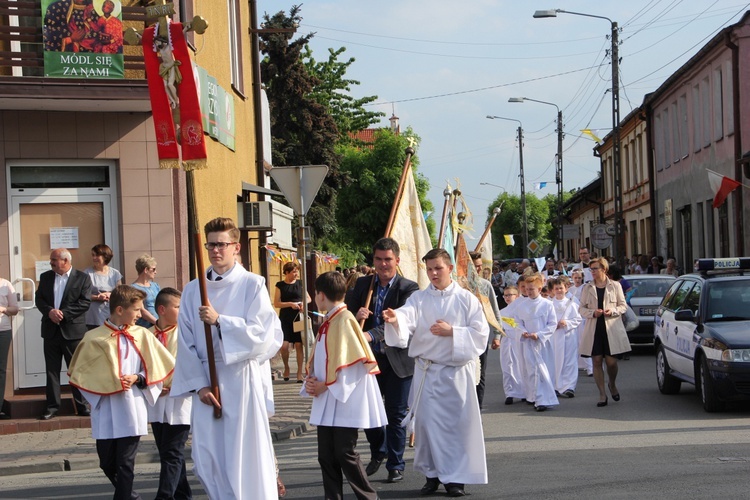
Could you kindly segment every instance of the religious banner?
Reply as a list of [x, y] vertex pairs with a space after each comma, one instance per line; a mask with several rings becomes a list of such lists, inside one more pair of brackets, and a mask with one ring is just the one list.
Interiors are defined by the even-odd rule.
[[92, 79], [120, 79], [124, 77], [122, 6], [120, 0], [42, 0], [41, 7], [43, 26], [44, 58], [45, 76], [52, 77]]

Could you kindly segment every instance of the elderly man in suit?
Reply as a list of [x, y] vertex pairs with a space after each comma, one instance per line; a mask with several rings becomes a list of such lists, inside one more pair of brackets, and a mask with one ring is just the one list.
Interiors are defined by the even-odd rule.
[[[404, 305], [408, 297], [419, 288], [417, 283], [397, 275], [400, 249], [398, 243], [391, 238], [382, 238], [373, 245], [373, 261], [376, 273], [375, 284], [372, 276], [366, 276], [358, 279], [352, 292], [347, 299], [347, 307], [359, 321], [365, 320], [364, 326], [365, 336], [370, 342], [381, 372], [377, 377], [381, 393], [383, 394], [388, 423], [386, 427], [365, 430], [371, 452], [371, 459], [366, 468], [367, 475], [371, 476], [378, 471], [383, 461], [387, 458], [388, 482], [394, 483], [402, 480], [405, 466], [403, 456], [405, 448], [406, 432], [400, 424], [407, 412], [408, 398], [414, 371], [414, 360], [408, 356], [408, 349], [393, 348], [385, 345], [382, 312], [389, 308], [395, 309]], [[370, 302], [367, 304], [367, 295], [372, 287], [373, 292]]]
[[[55, 417], [59, 411], [61, 402], [60, 387], [60, 375], [63, 357], [68, 365], [80, 341], [86, 332], [85, 314], [90, 306], [92, 283], [88, 274], [72, 268], [72, 256], [66, 248], [52, 250], [50, 257], [51, 270], [41, 274], [38, 288], [35, 298], [36, 305], [42, 315], [41, 331], [43, 339], [43, 347], [46, 369], [46, 391], [47, 409], [40, 419], [47, 420]], [[80, 392], [76, 388], [72, 388], [76, 411], [79, 416], [89, 416], [90, 413]]]

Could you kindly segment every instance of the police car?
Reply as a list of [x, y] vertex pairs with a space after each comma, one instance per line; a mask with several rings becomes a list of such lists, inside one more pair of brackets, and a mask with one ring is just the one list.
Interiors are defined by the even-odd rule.
[[694, 384], [706, 411], [711, 412], [723, 410], [726, 402], [750, 400], [750, 258], [698, 259], [696, 273], [680, 276], [666, 293], [656, 312], [654, 328], [656, 355], [656, 376], [659, 389], [665, 395], [679, 392], [682, 382]]

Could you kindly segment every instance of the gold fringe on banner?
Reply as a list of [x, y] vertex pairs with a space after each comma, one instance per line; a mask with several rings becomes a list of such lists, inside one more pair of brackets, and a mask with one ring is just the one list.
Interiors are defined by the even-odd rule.
[[179, 169], [180, 165], [180, 161], [177, 159], [160, 159], [159, 162], [159, 168], [162, 169]]
[[185, 171], [199, 170], [204, 169], [208, 167], [207, 160], [205, 159], [197, 159], [191, 160], [181, 162]]

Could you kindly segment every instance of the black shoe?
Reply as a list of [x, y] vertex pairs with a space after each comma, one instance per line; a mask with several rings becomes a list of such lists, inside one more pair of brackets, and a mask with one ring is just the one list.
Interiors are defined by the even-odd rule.
[[540, 405], [535, 407], [535, 411], [539, 412], [543, 412], [547, 410], [548, 408], [548, 407], [544, 405]]
[[597, 402], [597, 407], [603, 407], [607, 406], [608, 403], [608, 399], [605, 395], [605, 401], [601, 402]]
[[564, 391], [563, 395], [567, 397], [568, 398], [574, 398], [575, 396], [575, 394], [573, 390], [569, 389], [569, 390]]
[[512, 397], [507, 397], [504, 404], [507, 405], [512, 405], [513, 403], [514, 402]]
[[0, 420], [7, 420], [11, 418], [11, 417], [3, 412], [0, 412]]
[[466, 494], [464, 489], [464, 485], [459, 483], [450, 483], [446, 485], [446, 490], [449, 497], [458, 497], [465, 496]]
[[420, 493], [422, 495], [427, 495], [436, 492], [441, 483], [438, 478], [430, 478], [428, 477], [423, 487], [421, 488]]
[[368, 476], [372, 476], [378, 471], [382, 464], [386, 456], [381, 456], [383, 457], [375, 458], [371, 459], [371, 460], [366, 467], [365, 471]]
[[399, 470], [389, 470], [388, 473], [388, 477], [387, 482], [390, 483], [394, 483], [399, 482], [403, 480], [403, 471]]
[[86, 409], [82, 410], [79, 410], [77, 415], [80, 417], [90, 417], [91, 415], [91, 414], [90, 410]]
[[56, 409], [49, 409], [38, 419], [43, 420], [49, 420], [57, 416], [58, 410]]

